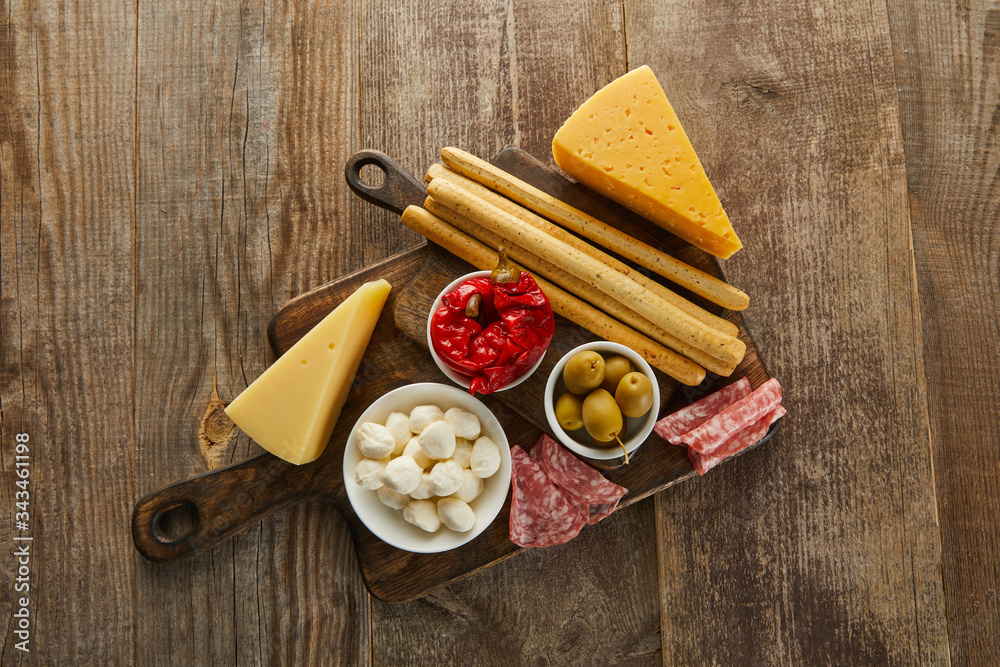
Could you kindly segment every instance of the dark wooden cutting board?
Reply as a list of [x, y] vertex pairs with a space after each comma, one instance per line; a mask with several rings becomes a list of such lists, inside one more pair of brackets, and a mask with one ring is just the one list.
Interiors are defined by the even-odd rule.
[[[360, 367], [329, 446], [316, 462], [297, 467], [267, 454], [169, 486], [141, 499], [133, 512], [133, 538], [139, 551], [152, 561], [171, 561], [201, 553], [277, 510], [308, 499], [331, 502], [344, 517], [352, 533], [363, 578], [373, 595], [390, 602], [402, 602], [522, 551], [508, 537], [509, 502], [486, 531], [462, 547], [440, 554], [414, 554], [394, 548], [372, 535], [354, 513], [347, 498], [342, 472], [344, 448], [357, 417], [380, 395], [405, 384], [429, 381], [449, 383], [428, 354], [424, 326], [435, 296], [456, 277], [475, 269], [433, 245], [423, 245], [292, 299], [277, 312], [267, 333], [279, 356], [362, 283], [384, 277], [394, 286]], [[571, 183], [518, 149], [505, 149], [493, 162], [544, 190], [712, 274], [723, 277], [716, 260], [593, 193]], [[556, 334], [539, 370], [519, 387], [482, 399], [503, 425], [510, 443], [529, 449], [546, 426], [541, 396], [550, 369], [567, 350], [596, 337], [569, 322], [557, 317]], [[653, 435], [632, 456], [629, 466], [618, 460], [591, 462], [613, 481], [630, 490], [620, 504], [628, 505], [695, 474], [684, 451]], [[347, 166], [348, 183], [366, 200], [396, 211], [423, 200], [422, 186], [389, 159], [372, 151], [356, 155]], [[724, 315], [738, 326], [748, 354], [730, 379], [710, 376], [699, 388], [680, 387], [668, 377], [658, 373], [662, 397], [660, 415], [745, 376], [755, 388], [769, 378], [738, 312]], [[178, 537], [166, 537], [160, 525], [164, 513], [184, 505], [195, 518], [190, 532]], [[371, 188], [360, 181], [360, 168], [373, 163], [385, 172], [385, 183]], [[691, 299], [721, 315], [721, 309], [698, 299]]]

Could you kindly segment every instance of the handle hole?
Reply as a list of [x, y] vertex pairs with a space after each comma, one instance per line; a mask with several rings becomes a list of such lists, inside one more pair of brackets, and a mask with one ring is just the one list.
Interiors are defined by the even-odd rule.
[[370, 188], [376, 189], [380, 188], [385, 184], [387, 176], [385, 169], [381, 165], [375, 164], [367, 164], [362, 166], [359, 172], [360, 179], [363, 184]]
[[179, 541], [195, 532], [198, 526], [198, 512], [197, 507], [193, 502], [185, 500], [160, 510], [154, 515], [152, 528], [154, 536], [162, 543], [173, 543]]

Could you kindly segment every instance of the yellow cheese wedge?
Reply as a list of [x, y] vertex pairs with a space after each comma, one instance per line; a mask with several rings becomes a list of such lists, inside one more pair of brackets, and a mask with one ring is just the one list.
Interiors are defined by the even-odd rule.
[[654, 74], [648, 66], [642, 66], [612, 82], [586, 101], [563, 125], [554, 137], [553, 151], [556, 164], [571, 177], [639, 214], [707, 252], [721, 258], [728, 258], [742, 246], [688, 138]]
[[226, 414], [251, 438], [271, 453], [294, 464], [307, 463], [317, 459], [328, 443], [391, 287], [385, 279], [364, 284], [306, 334], [237, 397], [225, 410]]

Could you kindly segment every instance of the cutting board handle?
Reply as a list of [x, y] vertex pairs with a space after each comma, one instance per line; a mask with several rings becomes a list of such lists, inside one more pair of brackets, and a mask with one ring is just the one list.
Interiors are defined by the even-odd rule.
[[[401, 166], [382, 152], [373, 150], [362, 150], [349, 157], [345, 166], [345, 178], [350, 189], [364, 200], [401, 215], [408, 205], [422, 205], [426, 197], [426, 191], [423, 185]], [[361, 169], [369, 164], [376, 167], [384, 174], [384, 182], [379, 186], [370, 186], [362, 180]]]
[[[182, 560], [202, 553], [280, 509], [316, 497], [318, 492], [309, 488], [316, 465], [295, 466], [268, 454], [263, 454], [246, 461], [169, 485], [142, 498], [135, 506], [132, 518], [132, 537], [137, 550], [148, 560], [158, 562]], [[182, 535], [168, 535], [164, 527], [164, 516], [171, 511], [186, 511], [191, 519], [191, 527]]]

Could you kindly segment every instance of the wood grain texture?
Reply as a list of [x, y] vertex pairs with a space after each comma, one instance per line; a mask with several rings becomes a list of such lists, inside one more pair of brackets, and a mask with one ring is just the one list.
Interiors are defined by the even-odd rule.
[[648, 500], [615, 512], [615, 518], [586, 528], [572, 542], [551, 548], [527, 550], [522, 554], [408, 604], [390, 605], [373, 598], [374, 660], [375, 664], [473, 664], [477, 665], [548, 664], [652, 665], [660, 663], [655, 569], [645, 565], [656, 560], [654, 532], [636, 529], [654, 522], [652, 503]]
[[[343, 185], [342, 169], [347, 157], [358, 148], [360, 66], [357, 45], [361, 34], [362, 18], [358, 2], [321, 3], [295, 0], [265, 5], [267, 34], [272, 50], [264, 65], [279, 84], [272, 129], [278, 134], [275, 189], [278, 217], [271, 212], [270, 276], [274, 300], [255, 311], [263, 317], [252, 322], [254, 332], [262, 332], [282, 301], [333, 278], [353, 272], [387, 253], [386, 245], [365, 242], [356, 199]], [[344, 574], [357, 565], [348, 530], [333, 509], [321, 504], [291, 510], [287, 525], [278, 517], [275, 522], [262, 524], [264, 530], [247, 548], [260, 573], [250, 578], [249, 584], [266, 586], [266, 599], [248, 608], [247, 631], [269, 636], [272, 646], [265, 661], [274, 664], [303, 664], [360, 663], [370, 660], [370, 618], [367, 593], [360, 578]], [[241, 354], [269, 362], [271, 354], [264, 340]], [[268, 552], [277, 553], [273, 564], [268, 563]], [[258, 610], [267, 609], [263, 619]]]
[[[989, 351], [998, 344], [998, 76], [1000, 21], [996, 1], [851, 3], [597, 2], [325, 2], [226, 0], [218, 3], [0, 0], [0, 517], [0, 539], [9, 547], [14, 529], [12, 436], [27, 431], [33, 442], [35, 557], [31, 576], [36, 653], [26, 658], [13, 648], [11, 559], [0, 559], [1, 664], [305, 664], [509, 656], [520, 662], [656, 662], [675, 662], [989, 664], [998, 652], [1000, 558], [993, 518], [1000, 509], [997, 463], [1000, 383]], [[790, 411], [778, 440], [707, 476], [627, 508], [564, 549], [537, 551], [473, 575], [423, 600], [396, 607], [369, 601], [344, 521], [328, 505], [310, 504], [278, 514], [200, 560], [162, 568], [141, 561], [126, 537], [130, 504], [153, 488], [207, 469], [196, 432], [216, 378], [222, 401], [231, 399], [272, 361], [263, 328], [283, 301], [419, 242], [397, 220], [350, 195], [340, 179], [344, 157], [363, 147], [382, 148], [419, 174], [450, 143], [488, 157], [510, 143], [548, 160], [548, 141], [564, 118], [596, 88], [642, 62], [654, 66], [748, 247], [726, 263], [726, 275], [753, 297], [747, 316], [770, 370], [785, 383]], [[259, 452], [242, 434], [224, 446], [223, 465]]]
[[786, 422], [772, 443], [742, 461], [657, 497], [662, 590], [661, 615], [664, 661], [680, 664], [706, 662], [768, 664], [942, 664], [948, 657], [920, 343], [919, 314], [913, 278], [901, 137], [885, 8], [877, 5], [772, 3], [743, 13], [722, 2], [657, 4], [631, 1], [626, 8], [630, 66], [648, 62], [657, 73], [746, 245], [726, 266], [727, 276], [751, 295], [747, 318], [759, 324], [758, 345], [785, 389]]
[[[3, 357], [0, 385], [4, 481], [2, 534], [5, 542], [3, 612], [6, 617], [2, 654], [5, 665], [22, 661], [128, 663], [131, 659], [131, 638], [136, 618], [131, 601], [136, 569], [120, 525], [133, 492], [132, 273], [132, 158], [134, 23], [114, 2], [94, 7], [55, 7], [5, 2], [0, 8], [0, 128], [0, 219], [2, 223]], [[30, 656], [16, 650], [11, 602], [24, 594], [14, 593], [13, 522], [15, 505], [13, 444], [19, 431], [30, 435], [31, 455], [29, 483], [32, 563], [28, 595], [31, 626]], [[108, 630], [94, 637], [92, 629], [103, 624]]]
[[[241, 192], [246, 174], [242, 150], [247, 128], [248, 92], [252, 86], [237, 74], [251, 69], [239, 46], [245, 37], [261, 44], [260, 30], [240, 31], [240, 7], [185, 6], [168, 2], [137, 5], [136, 174], [136, 386], [141, 388], [135, 411], [138, 452], [136, 471], [139, 496], [170, 480], [208, 470], [193, 431], [210, 399], [214, 382], [224, 402], [239, 391], [243, 372], [233, 355], [238, 341], [239, 299], [253, 302], [260, 280], [258, 244], [243, 241], [242, 229], [257, 224], [257, 208], [243, 212]], [[231, 543], [201, 561], [156, 569], [137, 557], [137, 604], [139, 608], [136, 655], [141, 662], [164, 661], [163, 647], [169, 646], [177, 662], [232, 662], [262, 650], [258, 643], [237, 644], [227, 639], [246, 627], [238, 612], [248, 590], [237, 574], [238, 547]], [[225, 464], [248, 453], [247, 444], [232, 440], [226, 451], [215, 454]], [[253, 183], [260, 161], [250, 156], [249, 182]]]
[[[41, 200], [38, 171], [42, 162], [38, 151], [40, 132], [37, 53], [20, 45], [34, 42], [29, 11], [4, 5], [0, 15], [0, 51], [3, 55], [3, 66], [0, 72], [0, 296], [0, 465], [3, 475], [0, 509], [4, 517], [14, 516], [16, 499], [14, 445], [16, 433], [28, 433], [36, 446], [48, 439], [49, 427], [43, 395], [46, 358], [38, 352], [39, 334], [42, 330], [40, 281], [35, 279], [40, 262]], [[16, 612], [15, 573], [4, 567], [0, 589], [0, 614], [9, 619]], [[15, 657], [15, 628], [8, 627], [2, 635], [2, 654], [9, 654], [8, 664], [26, 663], [29, 656]], [[11, 545], [16, 526], [6, 519], [0, 526], [0, 539]], [[37, 590], [39, 575], [37, 566], [28, 577], [28, 585]]]
[[[138, 3], [137, 129], [136, 360], [138, 460], [136, 472], [138, 495], [208, 469], [195, 437], [215, 381], [222, 401], [229, 401], [261, 373], [273, 358], [264, 332], [272, 313], [287, 298], [362, 264], [356, 230], [345, 211], [348, 196], [339, 185], [344, 153], [354, 141], [356, 69], [347, 54], [358, 33], [352, 5], [292, 1], [190, 5], [182, 2]], [[160, 567], [138, 560], [138, 663], [162, 662], [164, 647], [171, 646], [170, 660], [180, 663], [319, 663], [330, 660], [365, 661], [367, 653], [367, 596], [359, 577], [338, 577], [354, 560], [347, 531], [326, 506], [308, 506], [280, 514], [197, 560]], [[241, 434], [231, 441], [222, 462], [239, 461], [262, 450]], [[309, 640], [324, 635], [326, 643]]]
[[952, 664], [977, 665], [993, 662], [1000, 653], [1000, 548], [995, 519], [1000, 513], [1000, 384], [994, 352], [1000, 344], [1000, 153], [998, 145], [1000, 93], [1000, 7], [995, 2], [941, 3], [926, 7], [915, 2], [888, 2], [895, 67], [899, 84], [913, 242], [916, 257], [939, 515], [945, 559], [942, 567]]

